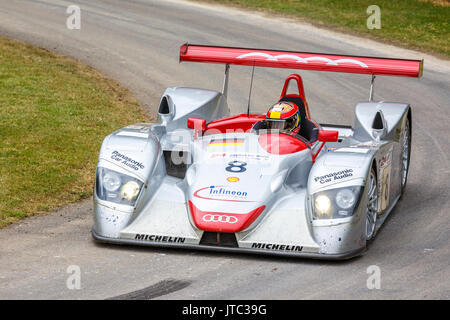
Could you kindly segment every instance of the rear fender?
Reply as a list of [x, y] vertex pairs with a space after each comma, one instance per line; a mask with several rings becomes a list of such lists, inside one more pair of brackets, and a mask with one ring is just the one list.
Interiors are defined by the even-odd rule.
[[359, 141], [376, 140], [390, 140], [397, 141], [399, 140], [402, 126], [410, 110], [410, 105], [405, 103], [387, 102], [362, 102], [357, 104], [355, 108], [354, 133], [353, 137]]

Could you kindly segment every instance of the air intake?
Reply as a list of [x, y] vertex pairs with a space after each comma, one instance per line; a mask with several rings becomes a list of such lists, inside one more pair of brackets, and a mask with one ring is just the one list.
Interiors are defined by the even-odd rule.
[[168, 115], [170, 112], [169, 106], [168, 102], [167, 97], [163, 97], [161, 100], [160, 107], [159, 105], [158, 113], [162, 115]]
[[383, 114], [381, 110], [378, 110], [376, 114], [373, 121], [372, 126], [372, 135], [374, 139], [378, 141], [385, 137], [385, 136], [387, 132], [386, 123]]
[[225, 233], [213, 232], [205, 231], [201, 239], [200, 244], [203, 245], [219, 246], [230, 247], [238, 247], [238, 245], [235, 234], [233, 233]]
[[379, 130], [385, 129], [384, 128], [384, 120], [381, 112], [379, 111], [378, 111], [375, 116], [372, 126], [372, 129]]

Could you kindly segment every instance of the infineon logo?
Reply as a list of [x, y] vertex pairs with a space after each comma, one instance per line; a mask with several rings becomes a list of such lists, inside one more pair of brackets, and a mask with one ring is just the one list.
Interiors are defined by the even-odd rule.
[[254, 202], [248, 200], [248, 192], [242, 189], [234, 188], [223, 186], [211, 186], [202, 188], [195, 191], [193, 195], [198, 198], [209, 200], [225, 201], [244, 202]]

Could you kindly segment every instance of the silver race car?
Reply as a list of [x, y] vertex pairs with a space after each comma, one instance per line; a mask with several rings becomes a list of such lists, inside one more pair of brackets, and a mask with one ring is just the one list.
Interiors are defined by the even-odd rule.
[[[106, 137], [100, 150], [94, 190], [94, 216], [93, 237], [98, 241], [111, 243], [224, 251], [329, 259], [342, 259], [361, 255], [404, 192], [410, 163], [412, 114], [409, 103], [372, 101], [375, 75], [421, 77], [424, 61], [380, 58], [184, 44], [180, 49], [180, 61], [225, 64], [225, 78], [222, 92], [188, 87], [169, 87], [163, 92], [158, 111], [158, 123], [139, 123], [120, 129]], [[311, 119], [300, 76], [294, 73], [286, 79], [279, 101], [298, 106], [300, 129], [294, 133], [267, 127], [267, 115], [246, 113], [230, 116], [227, 104], [229, 65], [297, 69], [367, 74], [373, 78], [368, 101], [356, 104], [353, 126], [318, 124]], [[297, 82], [298, 94], [286, 94], [290, 81]]]

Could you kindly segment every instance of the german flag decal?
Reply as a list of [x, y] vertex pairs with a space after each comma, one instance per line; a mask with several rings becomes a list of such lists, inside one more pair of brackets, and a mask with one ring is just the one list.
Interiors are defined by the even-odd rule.
[[243, 145], [245, 140], [241, 139], [233, 138], [235, 139], [212, 139], [209, 144], [209, 146], [213, 146], [228, 145]]

